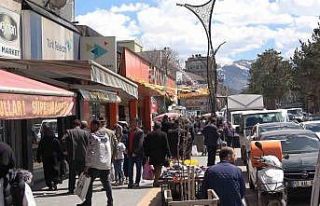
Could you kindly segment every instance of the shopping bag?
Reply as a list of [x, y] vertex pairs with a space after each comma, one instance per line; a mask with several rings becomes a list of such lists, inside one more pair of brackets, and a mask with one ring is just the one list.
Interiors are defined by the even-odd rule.
[[23, 199], [23, 206], [36, 206], [36, 204], [32, 191], [30, 187], [26, 182], [25, 185], [25, 191]]
[[88, 190], [91, 180], [91, 178], [86, 176], [84, 173], [82, 173], [79, 178], [75, 192], [75, 193], [81, 200], [85, 200]]
[[151, 164], [150, 166], [149, 159], [145, 164], [143, 170], [143, 175], [142, 175], [144, 180], [154, 180], [154, 168]]
[[197, 156], [198, 154], [198, 152], [197, 145], [193, 145], [192, 148], [192, 154], [191, 152], [192, 156]]

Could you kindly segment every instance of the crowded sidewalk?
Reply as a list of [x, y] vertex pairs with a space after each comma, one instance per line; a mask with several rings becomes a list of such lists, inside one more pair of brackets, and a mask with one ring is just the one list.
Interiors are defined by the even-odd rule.
[[[153, 205], [155, 206], [161, 204], [160, 192], [160, 188], [152, 188], [152, 181], [144, 180], [141, 184], [141, 188], [132, 190], [127, 188], [127, 185], [119, 186], [113, 186], [114, 205], [121, 206], [133, 205], [137, 206], [141, 205]], [[68, 190], [68, 180], [65, 180], [59, 187], [57, 191], [49, 191], [45, 188], [33, 191], [37, 206], [58, 206], [63, 205], [67, 206], [75, 205], [81, 203], [81, 201], [77, 195], [71, 195], [67, 194]], [[94, 190], [93, 199], [93, 206], [98, 206], [105, 205], [106, 201], [105, 191], [102, 191], [102, 185], [98, 178], [94, 184], [93, 192]]]

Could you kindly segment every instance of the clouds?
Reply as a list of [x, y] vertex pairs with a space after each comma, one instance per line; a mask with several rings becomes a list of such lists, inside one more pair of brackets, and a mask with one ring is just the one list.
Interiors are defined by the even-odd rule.
[[[310, 37], [313, 28], [316, 27], [318, 19], [317, 12], [320, 8], [320, 1], [316, 0], [242, 0], [218, 0], [214, 12], [213, 37], [215, 45], [227, 40], [227, 44], [220, 51], [218, 56], [220, 61], [229, 61], [236, 58], [241, 58], [243, 53], [243, 58], [254, 58], [256, 55], [255, 51], [266, 49], [273, 47], [279, 50], [288, 57], [291, 55], [295, 47], [299, 46], [299, 39], [305, 40]], [[117, 39], [139, 39], [146, 49], [162, 48], [168, 45], [179, 52], [183, 59], [194, 53], [205, 53], [207, 48], [205, 34], [201, 25], [193, 14], [185, 8], [177, 7], [175, 3], [204, 3], [206, 0], [157, 0], [151, 3], [144, 1], [116, 6], [102, 10], [102, 9], [76, 17], [81, 24], [87, 24], [101, 33], [105, 35], [117, 36]]]

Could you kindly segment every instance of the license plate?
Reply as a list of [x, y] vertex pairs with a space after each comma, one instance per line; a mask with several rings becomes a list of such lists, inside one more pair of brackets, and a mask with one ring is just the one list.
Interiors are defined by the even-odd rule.
[[303, 187], [301, 188], [306, 187], [311, 187], [313, 183], [313, 181], [311, 180], [309, 181], [294, 181], [290, 182], [289, 186], [290, 185], [292, 187]]

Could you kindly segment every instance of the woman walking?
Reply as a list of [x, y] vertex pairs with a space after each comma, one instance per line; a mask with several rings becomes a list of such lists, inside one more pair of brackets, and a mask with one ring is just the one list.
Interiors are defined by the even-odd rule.
[[54, 132], [48, 125], [43, 125], [42, 137], [40, 141], [39, 146], [37, 153], [37, 158], [38, 162], [43, 162], [44, 173], [46, 184], [50, 191], [51, 190], [57, 190], [57, 185], [60, 181], [61, 183], [60, 176], [61, 178], [60, 171], [61, 162], [63, 157], [60, 142], [55, 136]]

